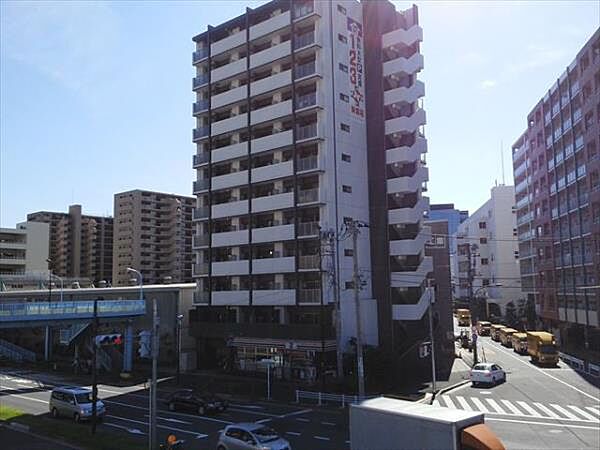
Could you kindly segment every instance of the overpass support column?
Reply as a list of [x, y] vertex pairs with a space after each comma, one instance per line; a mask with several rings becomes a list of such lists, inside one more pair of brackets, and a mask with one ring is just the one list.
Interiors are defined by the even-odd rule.
[[52, 329], [50, 326], [46, 326], [45, 331], [45, 336], [44, 355], [45, 361], [50, 361], [52, 357]]
[[128, 321], [125, 326], [124, 341], [123, 367], [123, 372], [132, 372], [133, 352], [133, 331], [132, 322]]

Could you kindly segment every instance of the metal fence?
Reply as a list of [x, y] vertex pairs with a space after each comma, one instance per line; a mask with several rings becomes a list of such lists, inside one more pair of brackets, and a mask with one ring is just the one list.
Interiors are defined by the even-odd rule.
[[352, 404], [357, 404], [365, 400], [378, 397], [380, 396], [365, 396], [361, 397], [357, 395], [333, 394], [318, 392], [296, 390], [296, 403], [299, 403], [303, 400], [307, 400], [311, 402], [316, 402], [318, 406], [327, 405], [339, 405], [342, 407]]
[[559, 358], [568, 365], [572, 368], [576, 370], [592, 376], [600, 378], [600, 365], [588, 362], [565, 353], [559, 352]]
[[[37, 320], [54, 320], [66, 318], [90, 318], [93, 316], [94, 300], [82, 300], [80, 301], [48, 302], [4, 303], [0, 304], [0, 321]], [[146, 309], [145, 300], [102, 300], [97, 302], [98, 316], [103, 317], [119, 316], [140, 315], [145, 314]]]

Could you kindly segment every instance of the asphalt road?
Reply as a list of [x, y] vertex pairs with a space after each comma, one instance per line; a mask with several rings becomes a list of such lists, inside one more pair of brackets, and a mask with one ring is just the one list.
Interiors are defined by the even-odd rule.
[[[159, 391], [158, 433], [160, 442], [164, 442], [168, 434], [173, 433], [180, 439], [185, 440], [185, 449], [215, 449], [219, 433], [227, 424], [243, 422], [259, 422], [274, 428], [288, 440], [294, 449], [349, 449], [347, 412], [340, 409], [315, 409], [301, 405], [294, 405], [266, 402], [249, 403], [232, 401], [230, 408], [225, 412], [213, 415], [201, 416], [186, 412], [170, 412], [162, 400], [168, 393]], [[107, 408], [107, 415], [100, 427], [119, 433], [126, 433], [141, 440], [148, 440], [148, 394], [143, 386], [127, 388], [99, 385], [99, 394]], [[32, 414], [48, 414], [48, 400], [53, 386], [64, 384], [59, 377], [44, 374], [13, 371], [0, 371], [0, 402], [15, 407]], [[90, 426], [82, 423], [82, 427]]]
[[[479, 359], [499, 364], [507, 373], [507, 382], [490, 388], [474, 388], [470, 384], [437, 397], [436, 403], [442, 406], [484, 412], [488, 424], [498, 435], [508, 449], [600, 449], [600, 390], [594, 384], [562, 362], [555, 368], [541, 368], [531, 363], [528, 356], [519, 355], [510, 348], [506, 348], [486, 337], [479, 337], [478, 342]], [[462, 351], [463, 357], [469, 365], [472, 360], [472, 354]]]

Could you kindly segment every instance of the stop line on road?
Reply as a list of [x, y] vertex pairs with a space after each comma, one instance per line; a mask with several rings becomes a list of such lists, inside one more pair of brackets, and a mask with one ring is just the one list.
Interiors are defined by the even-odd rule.
[[444, 407], [473, 411], [478, 411], [483, 413], [492, 415], [515, 416], [544, 419], [579, 422], [596, 423], [600, 423], [600, 410], [590, 406], [560, 405], [554, 403], [548, 404], [543, 404], [538, 402], [512, 401], [504, 399], [495, 399], [472, 397], [442, 395], [436, 398], [435, 404]]

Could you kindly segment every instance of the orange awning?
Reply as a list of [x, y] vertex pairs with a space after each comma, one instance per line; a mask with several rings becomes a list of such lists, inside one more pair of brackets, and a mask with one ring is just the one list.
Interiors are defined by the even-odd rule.
[[462, 430], [461, 437], [462, 445], [475, 450], [505, 450], [504, 446], [498, 438], [486, 424], [478, 424], [477, 425], [469, 426]]

